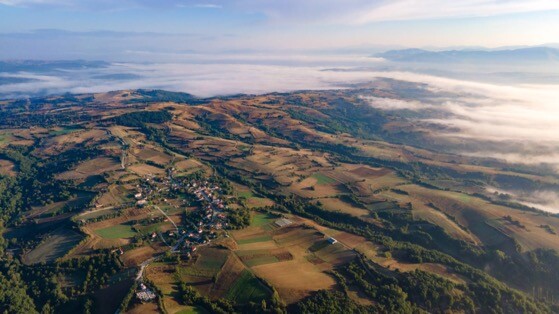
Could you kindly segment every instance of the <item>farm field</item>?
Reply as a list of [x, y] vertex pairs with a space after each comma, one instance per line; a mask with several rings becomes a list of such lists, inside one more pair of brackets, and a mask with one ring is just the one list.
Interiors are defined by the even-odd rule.
[[350, 260], [356, 255], [341, 245], [335, 245], [333, 249], [326, 245], [314, 250], [318, 243], [325, 243], [325, 235], [315, 229], [299, 225], [292, 225], [280, 228], [274, 222], [281, 217], [274, 217], [268, 214], [258, 214], [253, 217], [251, 226], [241, 231], [234, 231], [232, 235], [239, 247], [234, 251], [241, 261], [254, 272], [257, 276], [262, 278], [274, 286], [282, 298], [289, 303], [295, 302], [308, 295], [313, 291], [331, 288], [336, 281], [326, 272], [335, 266]]
[[[537, 226], [548, 223], [555, 228], [559, 228], [559, 224], [546, 219], [547, 216], [540, 213], [517, 210], [513, 210], [497, 205], [491, 204], [484, 200], [464, 194], [453, 192], [435, 191], [417, 186], [401, 186], [402, 190], [408, 191], [413, 196], [427, 203], [432, 203], [439, 208], [443, 209], [446, 214], [456, 219], [460, 224], [469, 228], [478, 238], [487, 243], [495, 245], [501, 245], [495, 239], [493, 234], [497, 232], [506, 237], [513, 237], [522, 245], [524, 250], [530, 250], [539, 247], [559, 249], [559, 243], [556, 235], [552, 234]], [[520, 221], [526, 228], [521, 228], [510, 224], [503, 220], [502, 218], [507, 215], [512, 217], [513, 220]], [[480, 222], [489, 222], [492, 226]]]
[[265, 307], [268, 312], [290, 312], [335, 303], [367, 313], [491, 313], [553, 313], [559, 299], [559, 217], [518, 203], [519, 195], [549, 195], [559, 187], [559, 177], [543, 167], [509, 164], [501, 160], [459, 155], [445, 150], [446, 140], [430, 141], [435, 132], [428, 123], [418, 126], [411, 122], [414, 111], [401, 116], [394, 112], [382, 113], [365, 101], [366, 97], [410, 99], [433, 92], [425, 86], [380, 78], [357, 88], [204, 98], [157, 90], [131, 90], [94, 94], [49, 96], [41, 99], [0, 102], [0, 115], [13, 115], [11, 121], [0, 120], [0, 216], [6, 267], [15, 274], [6, 280], [18, 281], [38, 308], [48, 303], [54, 313], [76, 312], [75, 307], [88, 305], [96, 311], [114, 313], [123, 301], [124, 313], [206, 313], [221, 312], [258, 313]]
[[120, 163], [114, 159], [105, 157], [101, 157], [92, 160], [86, 161], [80, 164], [74, 169], [60, 174], [57, 178], [64, 180], [70, 180], [85, 179], [90, 176], [102, 174], [110, 171], [114, 171], [120, 169]]
[[107, 239], [118, 239], [134, 237], [135, 233], [129, 225], [116, 225], [114, 226], [113, 226], [97, 230], [96, 231], [97, 234], [101, 237]]
[[63, 257], [66, 253], [80, 242], [83, 238], [83, 236], [71, 230], [65, 229], [60, 229], [51, 233], [36, 247], [24, 256], [24, 263], [31, 265], [32, 264], [52, 262], [57, 259]]

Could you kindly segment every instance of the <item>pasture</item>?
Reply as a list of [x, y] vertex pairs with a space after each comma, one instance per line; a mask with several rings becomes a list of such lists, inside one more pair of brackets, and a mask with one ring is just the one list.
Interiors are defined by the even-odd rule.
[[101, 229], [96, 230], [95, 233], [101, 237], [105, 239], [122, 239], [129, 238], [133, 237], [136, 233], [137, 232], [133, 231], [131, 226], [129, 225], [118, 224], [113, 226], [108, 227]]
[[316, 179], [316, 184], [321, 185], [327, 185], [335, 182], [337, 181], [329, 177], [322, 173], [316, 173], [311, 176], [311, 177], [315, 179]]

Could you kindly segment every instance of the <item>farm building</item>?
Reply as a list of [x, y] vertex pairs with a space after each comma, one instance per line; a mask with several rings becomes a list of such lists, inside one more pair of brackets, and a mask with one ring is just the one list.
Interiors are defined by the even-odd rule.
[[330, 236], [327, 240], [330, 244], [334, 244], [338, 242], [335, 238], [331, 237]]
[[279, 219], [275, 221], [275, 224], [280, 227], [284, 227], [289, 225], [293, 222], [285, 218], [281, 218], [283, 219]]

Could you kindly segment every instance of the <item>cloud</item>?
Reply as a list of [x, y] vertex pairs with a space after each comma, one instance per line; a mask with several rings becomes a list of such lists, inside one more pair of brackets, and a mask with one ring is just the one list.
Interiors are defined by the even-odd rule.
[[554, 0], [460, 0], [456, 1], [434, 0], [399, 0], [395, 1], [388, 1], [377, 7], [361, 13], [355, 21], [357, 23], [364, 23], [378, 21], [410, 20], [425, 19], [456, 18], [496, 16], [508, 14], [555, 10], [559, 10], [559, 2]]
[[418, 111], [423, 109], [432, 108], [432, 106], [415, 100], [405, 100], [399, 99], [387, 98], [368, 96], [362, 96], [361, 98], [366, 101], [372, 106], [376, 108], [389, 111], [400, 110], [406, 110]]
[[559, 2], [555, 0], [456, 0], [452, 1], [442, 0], [388, 0], [271, 0], [267, 1], [257, 0], [217, 0], [210, 2], [200, 2], [200, 0], [163, 0], [159, 1], [143, 0], [81, 0], [0, 0], [0, 4], [9, 6], [50, 8], [63, 8], [93, 10], [116, 10], [146, 8], [169, 9], [180, 7], [207, 8], [222, 8], [237, 12], [262, 14], [275, 21], [284, 22], [298, 22], [303, 23], [312, 22], [356, 24], [384, 21], [430, 19], [476, 17], [496, 16], [508, 14], [555, 10], [559, 10]]
[[201, 8], [218, 9], [222, 9], [223, 7], [222, 5], [216, 4], [211, 4], [207, 3], [209, 4], [197, 4], [193, 6], [196, 7]]
[[414, 100], [408, 100], [385, 98], [368, 98], [371, 105], [377, 108], [389, 111], [407, 109], [421, 113], [410, 119], [419, 123], [437, 124], [445, 127], [431, 133], [431, 136], [446, 140], [456, 153], [478, 157], [489, 157], [513, 163], [532, 165], [548, 164], [559, 173], [559, 101], [559, 86], [551, 84], [547, 85], [503, 85], [466, 81], [410, 72], [389, 71], [385, 72], [369, 71], [372, 76], [389, 78], [409, 82], [424, 84], [426, 90], [431, 92], [430, 96], [416, 95]]

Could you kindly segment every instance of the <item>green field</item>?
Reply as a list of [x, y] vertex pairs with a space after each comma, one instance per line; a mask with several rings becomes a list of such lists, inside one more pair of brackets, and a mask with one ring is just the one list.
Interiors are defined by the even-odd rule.
[[157, 223], [145, 226], [141, 226], [137, 227], [138, 231], [144, 234], [149, 234], [151, 233], [160, 231], [162, 226], [166, 224], [171, 224], [168, 222], [161, 222]]
[[254, 195], [252, 192], [253, 191], [247, 190], [249, 191], [243, 191], [237, 192], [238, 197], [243, 197], [247, 199], [255, 196]]
[[187, 308], [182, 310], [175, 313], [176, 314], [204, 314], [208, 312], [206, 311], [202, 308], [194, 306], [190, 306]]
[[81, 220], [82, 219], [86, 220], [90, 219], [94, 219], [105, 215], [118, 212], [114, 209], [110, 208], [109, 209], [99, 210], [94, 212], [88, 213], [83, 214], [79, 216]]
[[239, 277], [231, 287], [225, 296], [225, 298], [242, 304], [252, 301], [258, 302], [268, 297], [269, 295], [265, 286], [262, 285], [257, 278], [255, 278], [248, 270], [244, 270]]
[[311, 177], [316, 179], [318, 185], [327, 185], [336, 182], [335, 180], [323, 174], [319, 173], [316, 173], [311, 176]]
[[4, 134], [0, 134], [0, 144], [4, 144], [6, 141], [7, 137], [8, 136]]
[[81, 130], [83, 130], [80, 128], [63, 128], [59, 130], [49, 130], [49, 134], [55, 136], [68, 134], [74, 132]]
[[279, 218], [275, 216], [267, 213], [257, 213], [252, 217], [251, 226], [255, 226], [257, 227], [265, 225], [271, 223], [276, 219]]
[[101, 229], [95, 231], [95, 233], [103, 238], [108, 239], [112, 239], [129, 238], [133, 237], [136, 233], [132, 230], [131, 226], [125, 225], [117, 225], [113, 226]]
[[222, 256], [220, 256], [215, 259], [211, 258], [205, 258], [204, 256], [200, 257], [196, 264], [197, 267], [199, 267], [207, 269], [218, 270], [222, 267], [226, 260], [226, 255]]
[[237, 242], [239, 245], [246, 244], [254, 243], [271, 241], [272, 239], [272, 237], [271, 236], [266, 234], [266, 235], [259, 236], [251, 238], [239, 240], [237, 240]]

